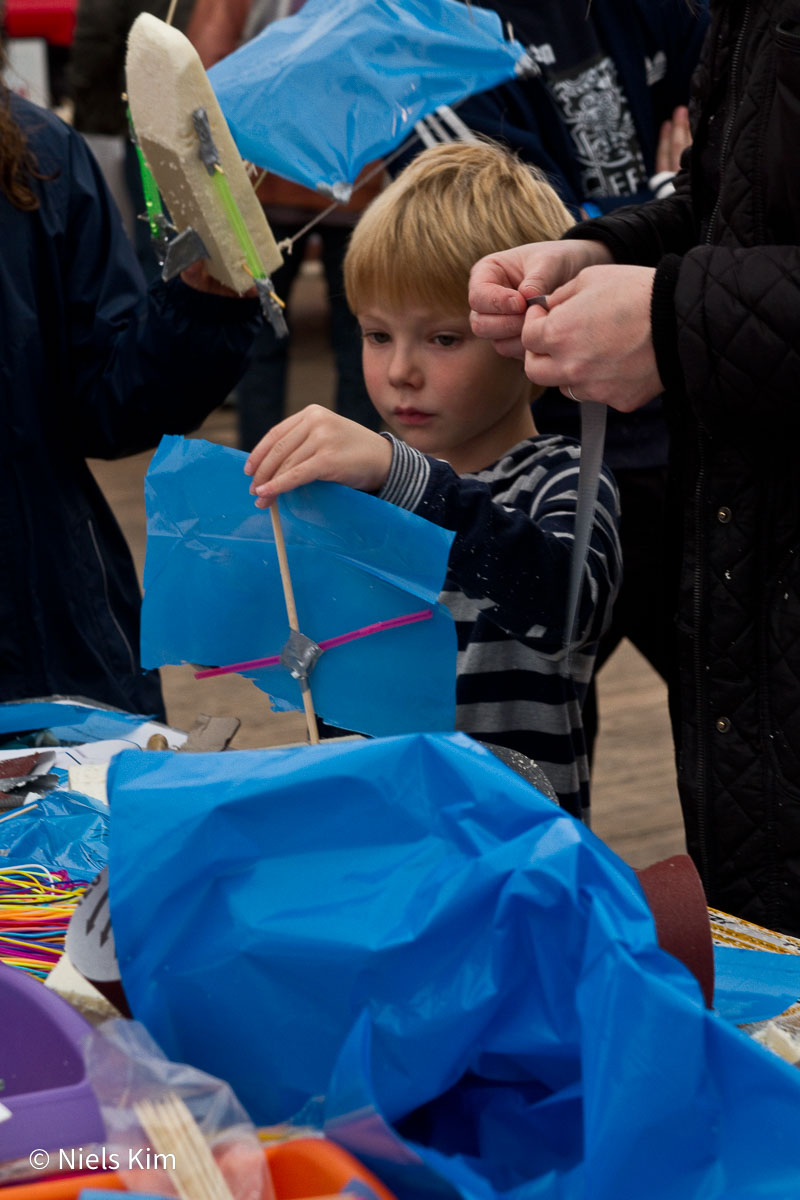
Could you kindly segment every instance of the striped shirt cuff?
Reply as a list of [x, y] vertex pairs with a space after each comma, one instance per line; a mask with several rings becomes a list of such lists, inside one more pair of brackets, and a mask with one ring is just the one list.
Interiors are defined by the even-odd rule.
[[413, 511], [417, 508], [427, 487], [431, 473], [430, 462], [426, 456], [390, 434], [382, 434], [392, 444], [392, 460], [386, 481], [378, 493], [378, 497], [406, 510]]

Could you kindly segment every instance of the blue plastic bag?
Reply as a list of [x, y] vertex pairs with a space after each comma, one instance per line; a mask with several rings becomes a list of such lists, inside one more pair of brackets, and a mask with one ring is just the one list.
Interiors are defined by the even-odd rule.
[[66, 870], [72, 882], [90, 882], [102, 869], [108, 860], [108, 807], [87, 795], [56, 789], [32, 804], [15, 811], [14, 818], [0, 823], [0, 866], [13, 867], [34, 863], [52, 870]]
[[124, 986], [133, 1010], [169, 1055], [227, 1079], [258, 1123], [287, 1118], [311, 1096], [324, 1093], [328, 1132], [369, 1163], [401, 1197], [460, 1196], [473, 1200], [569, 1200], [775, 1198], [800, 1194], [800, 1165], [793, 1132], [800, 1110], [800, 1075], [704, 1008], [698, 984], [683, 966], [657, 947], [651, 916], [633, 872], [585, 829], [465, 736], [404, 737], [310, 748], [196, 756], [123, 753], [111, 765], [110, 906]]
[[[455, 722], [456, 637], [452, 616], [438, 598], [444, 580], [453, 534], [393, 505], [337, 484], [315, 483], [280, 498], [280, 512], [301, 632], [317, 643], [375, 623], [427, 610], [431, 619], [382, 632], [324, 651], [310, 678], [314, 709], [325, 720], [344, 729], [375, 735], [422, 730], [452, 730]], [[155, 454], [145, 480], [148, 532], [141, 633], [141, 661], [148, 667], [185, 661], [211, 666], [224, 666], [279, 654], [290, 635], [270, 515], [255, 508], [243, 468], [245, 453], [196, 439], [166, 437]], [[303, 709], [300, 685], [283, 666], [242, 671], [270, 696], [276, 707]]]
[[715, 975], [714, 990], [714, 1008], [721, 1015], [736, 1024], [747, 1024], [771, 1019], [784, 1012], [800, 998], [800, 955], [762, 951], [723, 945], [714, 948]]
[[400, 145], [413, 130], [415, 122], [444, 104], [450, 104], [512, 78], [527, 57], [521, 43], [504, 41], [501, 21], [495, 12], [449, 0], [308, 0], [298, 14], [271, 24], [258, 36], [212, 67], [208, 75], [242, 157], [307, 187], [331, 189], [353, 183], [362, 167]]

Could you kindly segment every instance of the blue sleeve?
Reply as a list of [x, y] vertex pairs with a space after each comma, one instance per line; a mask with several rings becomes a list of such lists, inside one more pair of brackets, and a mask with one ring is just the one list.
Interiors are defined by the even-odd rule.
[[81, 138], [74, 134], [68, 141], [69, 154], [60, 183], [69, 199], [59, 256], [69, 361], [70, 423], [82, 455], [111, 458], [153, 447], [164, 433], [188, 432], [222, 401], [241, 374], [259, 321], [257, 302], [202, 294], [176, 280], [168, 284], [157, 282], [147, 291], [132, 249], [98, 167]]
[[[494, 501], [489, 487], [477, 479], [459, 476], [447, 463], [428, 457], [392, 438], [393, 458], [390, 474], [380, 496], [456, 533], [449, 559], [450, 580], [469, 598], [483, 602], [480, 610], [511, 636], [533, 640], [548, 652], [558, 652], [565, 642], [565, 619], [577, 497], [578, 456], [555, 455], [549, 470], [525, 495], [525, 507], [511, 508]], [[618, 537], [618, 495], [612, 476], [602, 471], [579, 611], [579, 643], [595, 642], [610, 621], [612, 605], [621, 581], [621, 556]]]

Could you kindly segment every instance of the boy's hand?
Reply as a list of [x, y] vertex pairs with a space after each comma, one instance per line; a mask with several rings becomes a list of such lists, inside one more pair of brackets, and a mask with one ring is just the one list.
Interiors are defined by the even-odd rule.
[[320, 480], [340, 483], [367, 492], [378, 491], [387, 478], [392, 458], [391, 442], [378, 434], [319, 405], [310, 405], [272, 428], [251, 452], [244, 468], [246, 474], [253, 476], [249, 492], [257, 496], [256, 507], [267, 508], [278, 495], [308, 483]]
[[[224, 296], [236, 299], [241, 298], [238, 293], [220, 282], [208, 272], [205, 260], [201, 259], [193, 263], [180, 274], [182, 281], [193, 289], [210, 294]], [[257, 293], [255, 285], [244, 294], [245, 298], [255, 297]]]

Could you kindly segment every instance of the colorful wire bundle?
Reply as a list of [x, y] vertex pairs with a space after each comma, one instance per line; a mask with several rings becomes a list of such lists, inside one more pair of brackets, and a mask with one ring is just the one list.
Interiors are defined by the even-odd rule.
[[73, 882], [64, 870], [53, 871], [31, 863], [21, 867], [0, 868], [0, 962], [23, 969], [39, 978], [44, 979], [63, 953], [66, 928], [78, 902], [86, 889], [86, 884]]

